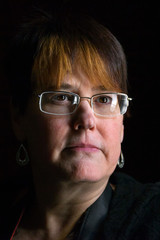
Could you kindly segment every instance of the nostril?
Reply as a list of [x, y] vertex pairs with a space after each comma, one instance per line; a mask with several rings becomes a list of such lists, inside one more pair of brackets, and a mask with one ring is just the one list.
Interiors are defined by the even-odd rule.
[[84, 121], [76, 121], [74, 125], [74, 129], [77, 130], [83, 130], [81, 129], [88, 130], [86, 129], [90, 130], [94, 128], [95, 126], [95, 122], [90, 120], [86, 121], [88, 120]]
[[79, 130], [83, 129], [82, 125], [79, 124], [77, 127], [77, 130]]

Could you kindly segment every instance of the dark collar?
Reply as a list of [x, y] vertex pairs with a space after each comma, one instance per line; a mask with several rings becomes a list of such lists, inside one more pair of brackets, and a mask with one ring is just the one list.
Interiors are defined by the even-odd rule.
[[100, 235], [100, 227], [104, 221], [107, 215], [111, 198], [112, 196], [112, 189], [110, 185], [111, 184], [108, 184], [105, 190], [97, 200], [90, 206], [82, 217], [79, 226], [76, 227], [76, 232], [74, 238], [76, 240], [88, 240], [99, 239], [95, 237]]

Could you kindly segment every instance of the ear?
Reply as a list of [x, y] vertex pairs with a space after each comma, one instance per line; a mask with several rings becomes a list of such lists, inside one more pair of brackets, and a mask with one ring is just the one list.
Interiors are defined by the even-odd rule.
[[17, 139], [18, 140], [22, 142], [25, 140], [25, 114], [20, 113], [20, 110], [18, 109], [19, 108], [12, 105], [14, 104], [10, 103], [10, 112], [11, 116], [12, 128], [15, 135]]
[[121, 133], [121, 144], [123, 142], [124, 136], [124, 124], [122, 124]]

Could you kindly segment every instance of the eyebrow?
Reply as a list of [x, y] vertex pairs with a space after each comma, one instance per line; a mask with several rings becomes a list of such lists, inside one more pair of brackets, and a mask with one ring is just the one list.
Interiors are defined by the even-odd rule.
[[99, 85], [101, 86], [93, 87], [92, 90], [96, 90], [94, 91], [99, 90], [106, 91], [107, 90], [103, 85]]
[[68, 90], [72, 88], [72, 85], [71, 85], [67, 83], [62, 83], [64, 84], [60, 85], [60, 87], [56, 87], [55, 85], [52, 85], [48, 87], [48, 90], [52, 91], [62, 89]]
[[[57, 88], [53, 86], [48, 89], [53, 89], [58, 90], [59, 89], [70, 90], [70, 91], [74, 90], [74, 88], [71, 84], [67, 83], [62, 83], [58, 89], [55, 89]], [[100, 86], [96, 86], [91, 89], [94, 91], [107, 91], [107, 89], [102, 85], [98, 85]]]
[[73, 88], [73, 86], [67, 83], [62, 83], [61, 87], [60, 85], [60, 90], [61, 88], [64, 89], [68, 90]]
[[[67, 89], [65, 90], [73, 89], [73, 86], [67, 83], [63, 83], [60, 87], [60, 88]], [[97, 91], [99, 90], [106, 91], [106, 88], [102, 85], [94, 87], [91, 89], [94, 91], [98, 90]]]

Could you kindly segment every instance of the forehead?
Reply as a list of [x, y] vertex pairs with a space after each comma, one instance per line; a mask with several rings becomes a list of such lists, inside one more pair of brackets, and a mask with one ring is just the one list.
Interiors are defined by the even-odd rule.
[[108, 85], [108, 87], [103, 85], [101, 82], [95, 79], [95, 81], [94, 82], [87, 77], [83, 72], [76, 72], [73, 74], [68, 74], [64, 77], [59, 86], [55, 86], [54, 83], [50, 88], [50, 89], [61, 90], [63, 90], [77, 92], [81, 90], [94, 91], [101, 91], [112, 90], [114, 89], [110, 89]]
[[101, 84], [100, 83], [98, 80], [98, 79], [94, 81], [90, 79], [89, 78], [84, 72], [80, 71], [77, 71], [71, 74], [68, 74], [66, 75], [61, 83], [61, 86], [65, 85], [67, 85], [65, 86], [70, 85], [76, 88], [80, 88], [82, 86], [86, 86], [87, 88], [91, 88], [96, 87]]

